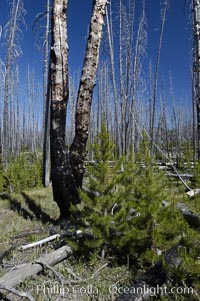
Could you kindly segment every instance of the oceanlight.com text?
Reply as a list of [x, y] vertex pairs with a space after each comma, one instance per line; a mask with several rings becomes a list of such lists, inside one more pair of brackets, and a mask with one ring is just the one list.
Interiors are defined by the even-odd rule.
[[158, 285], [155, 287], [150, 287], [144, 284], [145, 285], [134, 287], [136, 286], [130, 287], [122, 287], [115, 285], [113, 285], [109, 287], [109, 291], [112, 295], [114, 294], [118, 294], [137, 295], [147, 295], [152, 296], [163, 295], [161, 296], [173, 294], [176, 295], [187, 295], [194, 294], [194, 289], [191, 287], [170, 287], [170, 288], [165, 285], [162, 286], [162, 287]]
[[[115, 296], [122, 294], [133, 295], [153, 296], [176, 295], [193, 295], [195, 290], [191, 287], [182, 287], [184, 286], [176, 287], [168, 287], [164, 285], [162, 286], [157, 285], [156, 287], [150, 287], [146, 285], [127, 287], [121, 287], [115, 284], [103, 289], [109, 291], [110, 295]], [[98, 296], [100, 288], [91, 284], [87, 285], [80, 285], [82, 284], [71, 286], [62, 286], [57, 283], [51, 283], [47, 282], [36, 286], [36, 294], [43, 294], [48, 297], [55, 295], [67, 296], [69, 294], [95, 295]]]

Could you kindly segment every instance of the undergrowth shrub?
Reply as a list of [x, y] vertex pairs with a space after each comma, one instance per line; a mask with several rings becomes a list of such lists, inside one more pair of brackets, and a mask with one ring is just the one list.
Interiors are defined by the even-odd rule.
[[191, 178], [191, 183], [192, 187], [196, 189], [197, 187], [197, 189], [200, 188], [200, 160], [198, 160], [198, 161], [194, 163], [194, 168], [193, 173], [194, 175], [192, 179]]
[[42, 164], [41, 159], [37, 157], [35, 153], [21, 153], [17, 158], [10, 157], [8, 161], [8, 165], [5, 169], [1, 163], [0, 170], [1, 183], [0, 190], [5, 191], [11, 193], [15, 192], [19, 192], [26, 189], [37, 187], [41, 185], [42, 170], [41, 169]]
[[[131, 156], [124, 158], [114, 158], [113, 155], [115, 147], [111, 141], [105, 125], [103, 125], [100, 134], [97, 138], [97, 142], [92, 147], [94, 155], [94, 162], [88, 166], [89, 176], [87, 183], [87, 191], [80, 189], [81, 204], [72, 207], [74, 222], [77, 226], [84, 234], [78, 238], [72, 238], [69, 242], [74, 250], [80, 252], [80, 254], [86, 258], [90, 257], [93, 252], [102, 257], [114, 258], [118, 262], [124, 263], [128, 258], [137, 270], [145, 270], [153, 265], [157, 261], [161, 254], [180, 241], [189, 242], [199, 241], [195, 230], [191, 229], [178, 210], [176, 206], [177, 199], [165, 174], [157, 168], [149, 151], [150, 147], [146, 137], [144, 137], [134, 163]], [[185, 261], [183, 261], [179, 270], [186, 269], [188, 277], [198, 275], [193, 268], [197, 262], [197, 255], [190, 253]], [[180, 274], [180, 281], [186, 279]], [[76, 221], [80, 221], [79, 227]], [[173, 276], [176, 278], [175, 271]]]

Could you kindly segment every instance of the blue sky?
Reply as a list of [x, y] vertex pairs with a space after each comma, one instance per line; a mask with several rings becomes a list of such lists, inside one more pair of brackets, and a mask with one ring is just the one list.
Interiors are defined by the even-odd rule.
[[[180, 100], [185, 95], [190, 96], [190, 87], [191, 83], [190, 78], [191, 50], [192, 44], [191, 31], [191, 27], [189, 23], [189, 2], [187, 5], [184, 13], [184, 0], [170, 0], [170, 8], [167, 13], [163, 44], [162, 48], [160, 70], [159, 74], [163, 77], [165, 81], [168, 81], [168, 74], [170, 69], [172, 73], [175, 93]], [[71, 72], [75, 72], [82, 67], [85, 50], [86, 39], [89, 22], [92, 9], [92, 0], [69, 0], [68, 31], [69, 29], [69, 63]], [[41, 56], [34, 44], [32, 33], [32, 26], [35, 16], [44, 9], [45, 0], [23, 0], [27, 13], [25, 17], [28, 29], [23, 28], [23, 38], [21, 46], [23, 51], [23, 55], [20, 59], [20, 68], [21, 76], [25, 76], [27, 71], [27, 64], [35, 68], [37, 74], [41, 74], [42, 70]], [[148, 25], [148, 61], [151, 57], [154, 69], [159, 38], [159, 30], [161, 22], [160, 15], [160, 0], [146, 0], [146, 13]], [[7, 0], [0, 0], [0, 25], [4, 26], [7, 20], [8, 6]], [[136, 0], [136, 15], [141, 12], [140, 0]], [[117, 11], [119, 0], [112, 0], [113, 10]], [[1, 44], [0, 53], [1, 58], [4, 50]]]

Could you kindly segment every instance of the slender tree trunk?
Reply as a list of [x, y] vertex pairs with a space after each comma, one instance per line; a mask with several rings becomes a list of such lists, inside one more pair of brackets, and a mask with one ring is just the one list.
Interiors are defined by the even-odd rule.
[[3, 125], [4, 129], [3, 134], [3, 156], [5, 165], [7, 165], [8, 156], [9, 150], [9, 101], [10, 81], [10, 76], [11, 64], [12, 54], [15, 36], [16, 26], [17, 22], [17, 18], [19, 7], [19, 0], [18, 0], [16, 6], [15, 5], [15, 1], [13, 1], [12, 6], [12, 10], [11, 14], [13, 18], [13, 22], [10, 21], [10, 29], [8, 46], [6, 62], [5, 82], [4, 103], [4, 108]]
[[115, 73], [115, 69], [114, 50], [113, 36], [112, 29], [112, 24], [111, 13], [110, 15], [110, 19], [107, 12], [106, 18], [107, 28], [108, 37], [109, 51], [110, 56], [111, 72], [112, 81], [114, 98], [114, 119], [115, 127], [114, 129], [115, 133], [114, 133], [116, 144], [118, 148], [119, 155], [122, 153], [121, 146], [120, 125], [120, 121], [119, 116], [120, 116], [119, 107], [118, 95], [116, 78]]
[[151, 150], [153, 150], [154, 141], [155, 139], [155, 135], [154, 130], [155, 126], [156, 110], [157, 91], [158, 81], [159, 68], [160, 64], [160, 60], [162, 44], [163, 39], [164, 29], [166, 17], [167, 8], [168, 4], [168, 0], [165, 0], [164, 5], [164, 7], [162, 17], [162, 21], [160, 35], [159, 44], [158, 49], [156, 66], [154, 82], [153, 102], [152, 115], [151, 134]]
[[94, 2], [93, 11], [90, 24], [89, 36], [88, 38], [86, 51], [85, 58], [78, 94], [76, 107], [75, 124], [75, 137], [70, 149], [70, 162], [74, 179], [76, 184], [77, 188], [82, 186], [82, 182], [85, 169], [84, 161], [86, 156], [86, 145], [88, 137], [88, 130], [90, 118], [91, 105], [94, 86], [95, 85], [96, 73], [99, 58], [100, 44], [102, 35], [102, 31], [104, 22], [104, 18], [107, 2], [107, 0], [96, 0]]
[[44, 109], [44, 133], [43, 154], [43, 183], [44, 187], [48, 187], [49, 186], [50, 176], [50, 105], [49, 90], [49, 86], [48, 84], [50, 80], [48, 75], [49, 63], [49, 43], [50, 15], [50, 5], [49, 0], [47, 0], [46, 11], [47, 9], [46, 22], [45, 44], [44, 57], [44, 105], [43, 103]]
[[15, 39], [19, 39], [21, 32], [19, 26], [20, 21], [24, 22], [23, 16], [25, 12], [22, 0], [13, 0], [12, 3], [10, 15], [10, 19], [7, 24], [7, 30], [5, 30], [5, 33], [7, 41], [7, 52], [5, 70], [5, 80], [4, 103], [4, 108], [3, 125], [4, 129], [3, 134], [3, 157], [5, 165], [7, 165], [8, 156], [10, 149], [10, 143], [9, 138], [10, 134], [9, 111], [10, 92], [11, 86], [11, 71], [14, 61], [19, 57], [20, 53], [20, 48]]
[[195, 91], [195, 74], [193, 70], [192, 75], [192, 118], [193, 134], [193, 159], [195, 163], [198, 157], [197, 154], [197, 149], [196, 132], [196, 116], [197, 116], [196, 112], [196, 108]]
[[67, 25], [67, 16], [68, 0], [53, 0], [52, 25], [52, 34], [50, 58], [50, 68], [51, 88], [50, 86], [51, 94], [51, 110], [50, 133], [51, 170], [52, 185], [54, 200], [58, 205], [62, 216], [68, 216], [70, 203], [67, 200], [66, 177], [67, 169], [65, 137], [66, 117], [66, 108], [68, 100], [69, 91], [68, 82], [68, 48]]
[[16, 77], [17, 75], [16, 84], [16, 88], [17, 90], [16, 95], [16, 99], [17, 105], [16, 103], [17, 108], [16, 117], [16, 151], [17, 155], [19, 155], [21, 148], [21, 138], [20, 121], [20, 111], [19, 94], [19, 70], [17, 66], [17, 72]]
[[142, 15], [141, 17], [137, 34], [135, 49], [135, 54], [133, 66], [133, 76], [132, 89], [131, 110], [130, 114], [131, 126], [131, 148], [133, 152], [137, 149], [137, 144], [138, 140], [137, 135], [137, 130], [136, 126], [138, 118], [138, 113], [134, 112], [136, 111], [136, 99], [137, 89], [139, 77], [141, 73], [141, 59], [142, 55], [144, 55], [146, 48], [147, 38], [143, 38], [146, 36], [146, 30], [145, 28], [147, 24], [146, 25], [145, 6], [145, 2], [144, 0], [143, 5]]
[[70, 216], [70, 207], [71, 203], [75, 204], [79, 202], [78, 188], [82, 186], [83, 177], [85, 169], [84, 161], [86, 154], [86, 145], [88, 137], [88, 132], [93, 91], [95, 83], [96, 71], [98, 62], [100, 45], [102, 32], [103, 22], [107, 0], [98, 0], [94, 1], [93, 12], [91, 20], [89, 33], [84, 64], [77, 98], [75, 120], [75, 137], [68, 153], [65, 143], [66, 115], [66, 108], [68, 100], [69, 91], [68, 82], [68, 49], [67, 26], [67, 12], [68, 0], [54, 0], [53, 4], [52, 27], [52, 37], [50, 58], [51, 94], [51, 111], [50, 134], [51, 164], [51, 173], [54, 201], [58, 204], [60, 211], [60, 219]]
[[199, 26], [200, 18], [200, 1], [198, 0], [193, 0], [192, 5], [193, 3], [193, 32], [194, 46], [193, 69], [194, 67], [195, 86], [194, 90], [195, 90], [194, 95], [196, 103], [197, 121], [197, 141], [198, 155], [198, 159], [200, 159], [200, 30]]

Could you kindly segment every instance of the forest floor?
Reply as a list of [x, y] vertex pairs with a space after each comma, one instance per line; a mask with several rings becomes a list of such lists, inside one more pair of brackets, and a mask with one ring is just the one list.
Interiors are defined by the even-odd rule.
[[[52, 229], [54, 233], [59, 232], [59, 227], [56, 223], [59, 216], [59, 212], [57, 207], [53, 200], [51, 188], [43, 188], [14, 195], [4, 194], [0, 194], [0, 277], [8, 272], [17, 268], [23, 264], [32, 262], [37, 259], [42, 255], [49, 253], [58, 248], [60, 243], [59, 239], [53, 242], [50, 242], [39, 247], [35, 247], [24, 251], [19, 250], [21, 246], [47, 237], [51, 235]], [[29, 291], [37, 301], [48, 300], [95, 300], [104, 301], [115, 300], [117, 295], [116, 291], [112, 291], [112, 287], [118, 285], [120, 286], [129, 285], [131, 280], [131, 273], [126, 266], [113, 266], [107, 261], [100, 260], [94, 253], [94, 257], [89, 262], [85, 262], [80, 258], [78, 258], [73, 255], [68, 258], [54, 267], [55, 271], [60, 272], [69, 284], [63, 289], [59, 280], [54, 271], [46, 269], [38, 275], [26, 280], [15, 288], [19, 291]], [[3, 300], [28, 300], [16, 296], [12, 294], [8, 294]]]

